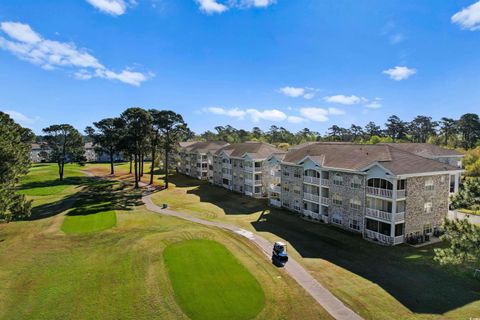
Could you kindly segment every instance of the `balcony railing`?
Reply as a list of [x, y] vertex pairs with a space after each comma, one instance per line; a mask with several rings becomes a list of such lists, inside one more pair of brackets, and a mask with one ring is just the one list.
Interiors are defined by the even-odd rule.
[[406, 190], [397, 190], [397, 198], [405, 198], [406, 196]]
[[400, 244], [404, 242], [404, 236], [402, 235], [403, 236], [398, 236], [394, 237], [394, 245], [396, 245]]
[[388, 198], [392, 198], [393, 193], [392, 190], [388, 189], [377, 188], [373, 187], [367, 187], [367, 194], [370, 195], [378, 196]]
[[330, 203], [330, 199], [326, 197], [321, 197], [321, 204], [323, 205], [327, 205], [327, 207]]
[[232, 179], [232, 175], [231, 174], [223, 173], [222, 175], [223, 179], [226, 179], [231, 180]]
[[390, 222], [392, 221], [392, 215], [394, 219], [394, 222], [399, 222], [404, 220], [405, 218], [405, 214], [404, 212], [394, 213], [387, 212], [380, 210], [372, 208], [366, 208], [366, 216]]
[[304, 176], [303, 182], [304, 181], [306, 183], [317, 185], [321, 184], [320, 183], [320, 179], [316, 177], [308, 176]]
[[230, 163], [222, 163], [222, 168], [232, 169], [230, 168], [232, 168], [232, 164]]
[[371, 217], [379, 219], [390, 222], [392, 218], [392, 213], [372, 208], [366, 208], [366, 215], [367, 217]]
[[328, 187], [330, 186], [330, 182], [329, 179], [321, 179], [321, 186]]
[[317, 219], [320, 220], [321, 218], [321, 214], [319, 213], [314, 212], [310, 210], [304, 209], [303, 212], [304, 215], [308, 217], [313, 219]]
[[394, 242], [394, 238], [390, 236], [386, 235], [373, 231], [369, 230], [365, 230], [366, 232], [366, 237], [373, 240], [377, 240], [378, 242], [383, 243], [388, 245], [392, 245]]
[[273, 185], [273, 184], [269, 186], [269, 191], [276, 193], [281, 193], [281, 187], [278, 185]]
[[270, 200], [270, 204], [273, 206], [277, 207], [281, 207], [281, 202], [280, 200], [271, 198]]
[[249, 172], [260, 172], [262, 171], [262, 167], [246, 166], [244, 167], [244, 171]]
[[307, 192], [304, 192], [303, 195], [304, 200], [311, 201], [317, 203], [319, 203], [320, 199], [319, 195], [312, 194]]

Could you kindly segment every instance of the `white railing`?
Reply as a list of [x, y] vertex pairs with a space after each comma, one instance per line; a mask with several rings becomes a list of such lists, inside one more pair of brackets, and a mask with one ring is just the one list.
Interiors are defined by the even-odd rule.
[[406, 196], [406, 190], [397, 190], [397, 198], [405, 198]]
[[310, 193], [304, 192], [303, 195], [304, 200], [311, 201], [318, 203], [320, 199], [319, 195], [312, 194]]
[[272, 185], [272, 183], [269, 187], [269, 189], [271, 192], [280, 193], [281, 193], [281, 187], [278, 185]]
[[274, 171], [276, 172], [272, 175], [276, 178], [281, 178], [281, 171], [277, 170], [279, 171]]
[[405, 219], [405, 212], [398, 212], [400, 213], [396, 213], [394, 217], [395, 218], [395, 222], [397, 222], [404, 221]]
[[383, 220], [390, 222], [392, 217], [392, 213], [379, 210], [372, 208], [366, 208], [366, 215], [367, 217], [371, 217]]
[[398, 236], [394, 237], [394, 245], [396, 245], [400, 244], [404, 242], [404, 236], [402, 235], [403, 236]]
[[367, 187], [367, 194], [372, 195], [388, 198], [392, 198], [392, 190], [379, 188], [371, 187]]
[[366, 230], [366, 234], [367, 238], [379, 241], [379, 242], [390, 245], [393, 244], [394, 240], [394, 238], [390, 236], [385, 235], [374, 231], [368, 230]]
[[314, 212], [306, 209], [304, 209], [303, 212], [304, 215], [313, 219], [317, 219], [320, 220], [321, 218], [321, 214], [319, 213]]
[[321, 204], [324, 205], [329, 205], [330, 203], [330, 199], [326, 197], [321, 197]]
[[245, 178], [245, 184], [249, 185], [253, 185], [253, 179]]
[[260, 172], [262, 171], [262, 167], [246, 166], [244, 167], [244, 171], [249, 172]]
[[277, 207], [281, 207], [281, 202], [280, 200], [271, 198], [270, 200], [270, 204], [273, 206]]
[[222, 175], [223, 179], [226, 179], [231, 180], [232, 179], [232, 175], [231, 174], [223, 173]]
[[304, 176], [303, 182], [304, 181], [306, 183], [318, 185], [320, 184], [320, 179], [315, 177], [308, 176]]
[[253, 193], [249, 191], [245, 191], [245, 195], [249, 196], [253, 196]]
[[325, 187], [329, 187], [330, 183], [329, 179], [321, 179], [321, 185]]

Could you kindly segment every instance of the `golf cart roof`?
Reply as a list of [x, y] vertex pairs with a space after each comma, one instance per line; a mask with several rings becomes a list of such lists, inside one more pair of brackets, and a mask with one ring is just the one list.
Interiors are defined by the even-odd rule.
[[285, 247], [286, 245], [286, 244], [280, 241], [276, 241], [274, 245], [276, 246], [280, 246]]

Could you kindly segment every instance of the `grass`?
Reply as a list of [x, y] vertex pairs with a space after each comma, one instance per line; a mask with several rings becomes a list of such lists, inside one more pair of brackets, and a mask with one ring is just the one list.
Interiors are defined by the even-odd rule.
[[[34, 217], [27, 221], [18, 221], [0, 225], [0, 319], [188, 319], [187, 315], [175, 299], [175, 294], [163, 257], [164, 249], [178, 242], [194, 239], [204, 239], [219, 242], [252, 274], [264, 292], [265, 304], [256, 319], [329, 319], [328, 314], [294, 281], [280, 269], [275, 268], [253, 244], [243, 237], [214, 228], [209, 228], [175, 218], [155, 214], [149, 211], [139, 202], [138, 193], [128, 184], [77, 176], [74, 183], [59, 194], [27, 197], [34, 199]], [[69, 212], [82, 208], [89, 211], [92, 207], [103, 212], [107, 208], [116, 212], [116, 227], [98, 232], [65, 234], [62, 230], [62, 226]], [[39, 184], [54, 186], [60, 182], [49, 174], [55, 171], [55, 165], [46, 165], [52, 168], [33, 169], [21, 189], [28, 193]], [[72, 174], [90, 168], [85, 168], [71, 166]], [[35, 170], [44, 171], [44, 176], [37, 174]]]
[[75, 208], [69, 211], [64, 220], [61, 229], [66, 233], [85, 233], [102, 231], [114, 227], [116, 224], [116, 215], [114, 210], [109, 210], [110, 204], [109, 202], [100, 203], [93, 205], [85, 206], [81, 203], [75, 203]]
[[289, 244], [290, 254], [309, 270], [312, 275], [344, 302], [367, 319], [457, 319], [480, 315], [480, 281], [473, 279], [471, 270], [460, 270], [439, 266], [433, 259], [433, 249], [444, 245], [440, 244], [419, 248], [414, 248], [406, 245], [397, 247], [384, 247], [364, 241], [361, 237], [331, 226], [313, 224], [302, 220], [288, 211], [268, 208], [265, 200], [255, 200], [185, 176], [177, 175], [171, 177], [172, 187], [156, 194], [153, 199], [157, 204], [168, 203], [171, 209], [187, 213], [204, 219], [224, 221], [258, 233], [272, 241], [282, 239]]
[[480, 210], [476, 210], [464, 209], [458, 209], [459, 212], [471, 215], [479, 215], [480, 217]]
[[164, 252], [165, 262], [178, 303], [189, 317], [194, 320], [223, 319], [253, 319], [262, 310], [265, 300], [263, 291], [259, 283], [245, 267], [222, 245], [217, 242], [209, 240], [189, 240], [173, 244], [167, 247]]

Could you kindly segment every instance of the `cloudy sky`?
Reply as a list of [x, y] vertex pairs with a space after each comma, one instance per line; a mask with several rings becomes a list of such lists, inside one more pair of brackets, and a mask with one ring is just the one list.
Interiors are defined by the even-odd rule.
[[458, 117], [465, 112], [479, 112], [480, 103], [480, 2], [462, 0], [448, 1], [428, 0], [418, 1], [388, 0], [355, 1], [337, 0], [74, 0], [50, 1], [23, 0], [20, 6], [16, 0], [1, 0], [0, 5], [0, 110], [7, 112], [20, 123], [40, 133], [42, 128], [54, 123], [71, 123], [81, 130], [96, 120], [117, 115], [127, 107], [168, 108], [181, 113], [195, 132], [227, 124], [248, 129], [257, 126], [265, 129], [273, 124], [295, 130], [307, 127], [322, 133], [333, 124], [348, 126], [352, 123], [364, 124], [371, 120], [382, 124], [389, 115], [395, 114], [408, 121], [420, 113], [437, 119], [443, 116]]

